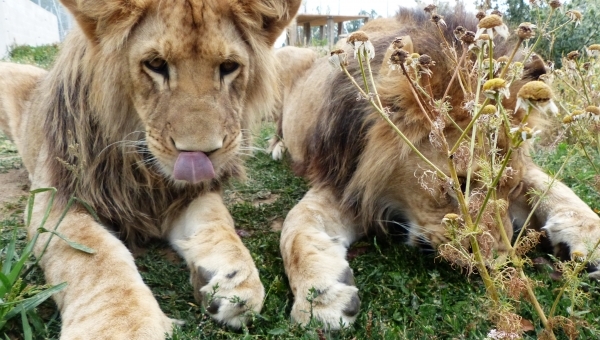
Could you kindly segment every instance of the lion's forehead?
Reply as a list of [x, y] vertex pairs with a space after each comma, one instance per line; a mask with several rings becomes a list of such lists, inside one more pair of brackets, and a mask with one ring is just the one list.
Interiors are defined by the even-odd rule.
[[229, 53], [230, 45], [234, 42], [242, 43], [236, 28], [230, 6], [227, 1], [203, 0], [180, 0], [170, 1], [158, 0], [154, 8], [148, 15], [151, 27], [158, 35], [158, 43], [165, 56], [182, 57], [190, 57], [222, 55]]

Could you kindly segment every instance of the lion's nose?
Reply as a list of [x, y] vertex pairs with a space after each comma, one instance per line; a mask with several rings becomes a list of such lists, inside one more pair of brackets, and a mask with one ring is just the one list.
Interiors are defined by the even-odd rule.
[[180, 152], [197, 152], [199, 151], [209, 155], [217, 151], [222, 148], [223, 144], [223, 140], [216, 140], [212, 141], [208, 140], [178, 140], [171, 138], [172, 143], [176, 150]]

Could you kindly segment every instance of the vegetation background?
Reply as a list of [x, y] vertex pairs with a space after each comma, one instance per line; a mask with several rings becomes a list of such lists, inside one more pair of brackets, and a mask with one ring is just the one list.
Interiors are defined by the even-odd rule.
[[[371, 237], [353, 245], [348, 254], [362, 302], [358, 319], [352, 327], [338, 332], [327, 332], [317, 323], [299, 327], [289, 321], [289, 314], [293, 301], [279, 253], [279, 234], [284, 217], [307, 189], [307, 183], [291, 174], [288, 164], [274, 161], [262, 149], [275, 130], [271, 123], [266, 123], [256, 138], [258, 149], [248, 160], [249, 178], [245, 183], [234, 183], [225, 190], [226, 202], [235, 219], [239, 234], [251, 252], [266, 290], [266, 296], [262, 314], [254, 316], [254, 321], [250, 327], [237, 332], [215, 324], [194, 301], [185, 263], [165, 243], [155, 242], [136, 252], [136, 263], [145, 281], [151, 288], [163, 309], [169, 316], [187, 322], [173, 334], [173, 339], [463, 339], [484, 339], [492, 327], [488, 322], [483, 308], [485, 289], [477, 276], [467, 277], [431, 253], [425, 253], [398, 243], [392, 238]], [[546, 59], [556, 59], [570, 51], [600, 40], [597, 23], [600, 1], [573, 0], [566, 5], [580, 8], [586, 17], [579, 28], [563, 34], [569, 38], [542, 47], [547, 49]], [[596, 211], [600, 212], [600, 196], [594, 186], [596, 173], [584, 156], [577, 153], [566, 167], [562, 179]], [[16, 228], [19, 250], [24, 247], [26, 240], [22, 222], [25, 198], [0, 206], [0, 248], [5, 248]], [[544, 250], [531, 255], [539, 264], [528, 269], [528, 274], [538, 282], [536, 293], [550, 302], [561, 283]], [[586, 279], [582, 284], [590, 297], [585, 303], [579, 316], [590, 326], [580, 334], [580, 339], [600, 339], [600, 284]], [[38, 319], [33, 320], [35, 339], [56, 339], [59, 335], [60, 318], [53, 302], [49, 300], [37, 308]], [[58, 46], [37, 47], [15, 47], [10, 54], [11, 61], [35, 64], [45, 68], [50, 66]], [[562, 163], [570, 145], [563, 143], [551, 148], [540, 146], [535, 156], [536, 161], [548, 171], [554, 173]], [[521, 0], [507, 0], [496, 3], [500, 10], [504, 9], [509, 22], [533, 21], [534, 12]], [[21, 167], [15, 148], [4, 136], [0, 136], [0, 172], [7, 172]], [[525, 339], [534, 339], [539, 322], [527, 304], [522, 304], [519, 311], [529, 332], [525, 333]], [[6, 339], [21, 339], [23, 335], [20, 320], [11, 320], [0, 332]], [[33, 269], [25, 279], [26, 285], [38, 285], [44, 283], [40, 269]], [[564, 315], [570, 304], [565, 298], [559, 307]], [[594, 161], [600, 165], [596, 152]]]

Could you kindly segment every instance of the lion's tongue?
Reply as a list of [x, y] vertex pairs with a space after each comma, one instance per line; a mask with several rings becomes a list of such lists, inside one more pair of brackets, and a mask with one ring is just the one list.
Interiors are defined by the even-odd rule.
[[195, 184], [203, 180], [206, 180], [214, 178], [214, 169], [212, 163], [205, 153], [201, 152], [181, 152], [175, 162], [173, 175], [175, 179], [188, 181]]

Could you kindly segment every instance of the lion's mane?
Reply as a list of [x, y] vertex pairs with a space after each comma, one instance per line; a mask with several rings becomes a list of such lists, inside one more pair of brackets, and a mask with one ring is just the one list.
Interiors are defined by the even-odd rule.
[[[119, 232], [122, 238], [133, 243], [151, 238], [164, 236], [167, 227], [177, 212], [202, 192], [218, 190], [227, 178], [245, 176], [241, 154], [227, 165], [223, 176], [215, 179], [210, 184], [184, 185], [175, 182], [161, 173], [144, 141], [144, 127], [132, 106], [130, 71], [122, 46], [126, 44], [128, 39], [104, 45], [94, 45], [88, 42], [84, 33], [77, 28], [63, 44], [61, 52], [48, 76], [35, 94], [39, 98], [34, 104], [34, 110], [45, 113], [44, 137], [49, 147], [48, 167], [51, 177], [50, 183], [58, 192], [57, 203], [64, 206], [72, 195], [89, 204], [97, 213], [103, 223]], [[245, 40], [253, 54], [249, 84], [245, 99], [246, 107], [242, 119], [243, 142], [242, 149], [247, 149], [250, 139], [249, 130], [257, 120], [259, 112], [268, 110], [275, 100], [276, 93], [271, 90], [276, 82], [275, 71], [270, 65], [274, 64], [271, 48], [265, 41], [248, 35]], [[240, 25], [257, 22], [244, 18], [244, 9], [240, 8]], [[270, 9], [272, 16], [284, 13], [284, 9], [276, 6]]]

